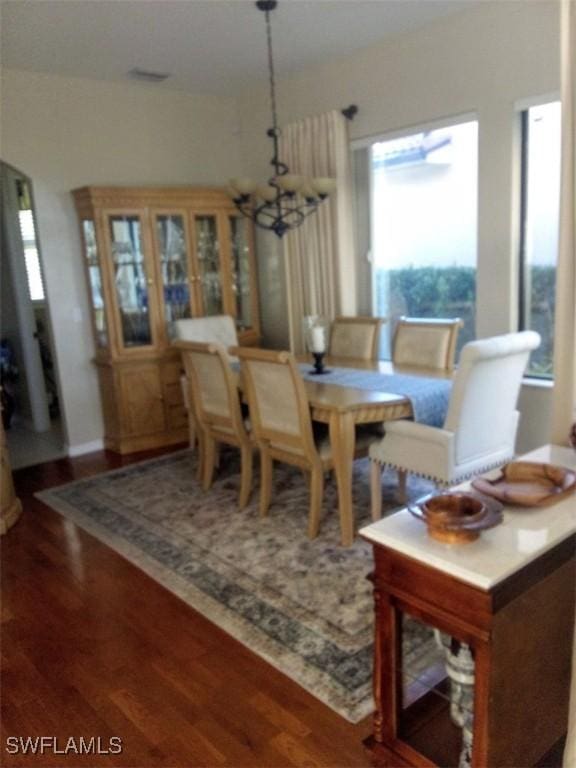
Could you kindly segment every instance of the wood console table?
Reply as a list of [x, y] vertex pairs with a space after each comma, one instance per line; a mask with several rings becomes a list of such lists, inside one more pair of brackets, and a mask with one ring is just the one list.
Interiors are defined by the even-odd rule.
[[[363, 529], [360, 534], [373, 543], [375, 559], [374, 575], [376, 626], [374, 687], [376, 703], [373, 735], [367, 744], [378, 766], [457, 766], [462, 756], [462, 733], [450, 716], [450, 694], [445, 675], [423, 677], [422, 695], [410, 705], [404, 706], [401, 633], [407, 616], [440, 630], [471, 649], [474, 667], [471, 767], [532, 766], [564, 735], [567, 727], [576, 579], [575, 551], [576, 537], [576, 495], [572, 495], [547, 508], [505, 509], [503, 523], [473, 543], [455, 546], [435, 542], [427, 536], [425, 526], [404, 510]], [[576, 468], [576, 452], [549, 445], [522, 458]]]

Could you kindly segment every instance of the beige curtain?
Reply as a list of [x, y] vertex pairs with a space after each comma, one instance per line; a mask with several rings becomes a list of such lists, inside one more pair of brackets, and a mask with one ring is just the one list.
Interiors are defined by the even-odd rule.
[[302, 317], [309, 314], [318, 314], [332, 319], [339, 314], [356, 315], [356, 276], [354, 265], [353, 209], [351, 162], [347, 119], [337, 110], [333, 111], [308, 118], [283, 128], [280, 143], [280, 159], [289, 166], [291, 173], [320, 177], [327, 176], [337, 179], [337, 190], [312, 213], [300, 227], [286, 234], [283, 238], [287, 288], [287, 299], [291, 351], [303, 352]]
[[[559, 257], [557, 277], [557, 296], [554, 363], [555, 375], [552, 441], [565, 445], [570, 423], [576, 419], [576, 183], [576, 4], [571, 0], [561, 0], [561, 89], [562, 111], [562, 167]], [[576, 626], [575, 628], [571, 683], [571, 701], [567, 739], [563, 764], [564, 768], [576, 768]]]

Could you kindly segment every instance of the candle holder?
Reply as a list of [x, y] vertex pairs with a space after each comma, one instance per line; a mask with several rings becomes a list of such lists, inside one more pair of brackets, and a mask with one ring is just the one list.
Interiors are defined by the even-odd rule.
[[312, 354], [314, 361], [314, 368], [309, 372], [318, 376], [330, 372], [325, 368], [323, 362], [328, 346], [329, 322], [327, 319], [317, 316], [308, 316], [303, 319], [304, 335], [308, 351]]
[[319, 375], [324, 374], [330, 372], [324, 366], [323, 360], [325, 355], [325, 352], [313, 352], [314, 364], [314, 368], [311, 372], [312, 374]]

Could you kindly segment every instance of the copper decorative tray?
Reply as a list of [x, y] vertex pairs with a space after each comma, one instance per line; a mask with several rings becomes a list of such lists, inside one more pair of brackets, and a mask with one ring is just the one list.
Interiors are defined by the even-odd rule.
[[502, 505], [494, 499], [476, 493], [456, 492], [445, 492], [429, 494], [408, 507], [411, 514], [418, 519], [426, 523], [429, 536], [434, 539], [446, 543], [457, 544], [470, 542], [476, 540], [480, 535], [481, 531], [498, 525], [502, 520]]
[[503, 467], [500, 475], [493, 479], [478, 477], [472, 481], [472, 486], [482, 494], [493, 497], [506, 504], [531, 507], [536, 506], [544, 506], [555, 502], [576, 490], [576, 473], [568, 469], [550, 464], [518, 461], [509, 463]]

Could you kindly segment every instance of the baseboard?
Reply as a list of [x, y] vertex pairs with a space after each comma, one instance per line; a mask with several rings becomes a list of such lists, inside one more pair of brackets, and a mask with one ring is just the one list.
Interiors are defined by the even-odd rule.
[[85, 454], [99, 451], [104, 449], [104, 443], [103, 438], [86, 443], [66, 446], [68, 456], [75, 457]]

